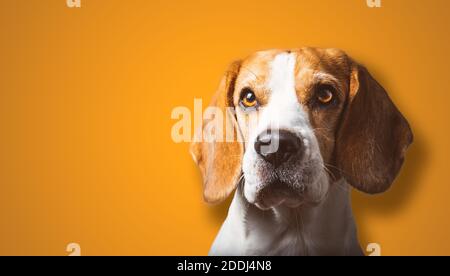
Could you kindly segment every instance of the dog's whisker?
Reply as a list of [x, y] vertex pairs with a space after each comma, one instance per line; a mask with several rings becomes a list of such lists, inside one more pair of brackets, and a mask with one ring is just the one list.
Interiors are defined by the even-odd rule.
[[343, 174], [344, 174], [344, 171], [338, 167], [334, 165], [324, 162], [324, 164], [326, 167], [330, 167], [337, 170]]
[[[337, 187], [344, 191], [347, 191], [346, 187], [341, 183], [338, 181], [334, 181], [334, 184], [338, 186]], [[330, 176], [334, 178], [334, 176], [330, 169], [328, 168], [324, 165], [323, 168]]]
[[329, 131], [331, 129], [326, 127], [325, 127], [322, 127], [318, 128], [313, 128], [312, 131], [320, 130], [318, 131], [323, 130]]

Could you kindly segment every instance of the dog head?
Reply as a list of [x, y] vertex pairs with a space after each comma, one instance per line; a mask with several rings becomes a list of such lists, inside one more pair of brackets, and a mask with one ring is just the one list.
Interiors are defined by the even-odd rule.
[[[413, 135], [408, 123], [391, 101], [386, 92], [364, 67], [355, 62], [340, 50], [331, 49], [303, 48], [291, 51], [275, 50], [258, 52], [241, 61], [234, 62], [227, 71], [211, 104], [222, 111], [232, 129], [234, 140], [224, 139], [194, 142], [191, 146], [191, 151], [201, 171], [204, 182], [204, 199], [209, 202], [219, 202], [227, 197], [239, 182], [243, 183], [244, 195], [247, 200], [264, 210], [282, 204], [292, 208], [304, 203], [318, 203], [325, 197], [334, 180], [343, 178], [355, 188], [367, 193], [380, 193], [388, 189], [401, 168], [407, 147], [411, 144]], [[204, 135], [202, 127], [196, 135]], [[207, 125], [207, 118], [203, 125]]]

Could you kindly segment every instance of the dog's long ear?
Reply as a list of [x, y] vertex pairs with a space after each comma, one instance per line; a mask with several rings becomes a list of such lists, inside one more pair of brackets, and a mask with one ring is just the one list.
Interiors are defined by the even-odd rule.
[[[236, 60], [229, 68], [223, 77], [219, 87], [210, 105], [223, 115], [218, 127], [222, 127], [223, 132], [215, 130], [214, 134], [208, 135], [209, 128], [207, 124], [211, 123], [211, 118], [203, 119], [203, 125], [201, 129], [198, 129], [195, 135], [196, 139], [191, 145], [191, 153], [199, 168], [203, 178], [204, 200], [209, 203], [217, 203], [227, 198], [237, 185], [241, 176], [243, 151], [242, 137], [237, 122], [235, 113], [229, 109], [233, 108], [233, 96], [236, 79], [239, 71], [241, 62]], [[205, 139], [207, 135], [211, 138]], [[198, 140], [203, 137], [202, 141]]]
[[413, 140], [413, 135], [408, 123], [393, 103], [384, 89], [370, 74], [365, 67], [352, 62], [350, 77], [350, 88], [349, 95], [336, 141], [336, 162], [344, 177], [353, 186], [361, 191], [372, 194], [384, 192], [390, 187], [402, 166], [406, 150]]

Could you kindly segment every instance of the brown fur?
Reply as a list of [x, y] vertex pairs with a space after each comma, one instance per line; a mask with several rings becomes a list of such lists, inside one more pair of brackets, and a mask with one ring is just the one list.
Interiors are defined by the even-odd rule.
[[[241, 173], [241, 164], [243, 152], [243, 145], [236, 138], [234, 142], [194, 142], [191, 146], [191, 151], [200, 169], [203, 178], [204, 196], [205, 201], [211, 203], [215, 203], [224, 199], [233, 191], [237, 184]], [[233, 114], [226, 113], [226, 108], [233, 106], [231, 99], [234, 89], [237, 76], [240, 66], [240, 62], [235, 62], [230, 67], [225, 74], [217, 91], [210, 105], [219, 107], [223, 113], [227, 116], [234, 126], [235, 137], [240, 135], [236, 120]], [[204, 122], [203, 126], [206, 126], [207, 122]], [[201, 134], [200, 129], [197, 137]]]
[[[406, 149], [412, 143], [412, 133], [408, 123], [391, 101], [386, 92], [373, 78], [364, 67], [356, 63], [343, 52], [336, 49], [303, 48], [291, 50], [297, 54], [296, 73], [296, 84], [297, 98], [309, 115], [309, 119], [319, 143], [322, 156], [326, 166], [334, 173], [334, 178], [345, 177], [349, 183], [359, 190], [369, 193], [379, 193], [389, 188], [401, 167]], [[204, 182], [204, 197], [207, 202], [219, 202], [227, 197], [237, 185], [241, 175], [241, 164], [245, 145], [239, 142], [227, 143], [202, 143], [192, 143], [191, 151], [197, 160]], [[220, 107], [224, 111], [226, 107], [238, 107], [240, 92], [244, 87], [250, 87], [255, 93], [262, 107], [267, 103], [271, 93], [265, 86], [269, 71], [271, 60], [284, 50], [273, 50], [255, 53], [241, 62], [233, 63], [225, 75], [211, 105]], [[330, 108], [316, 110], [307, 104], [314, 95], [315, 89], [319, 83], [334, 86], [340, 103]], [[238, 126], [235, 115], [227, 114], [234, 124], [236, 135], [242, 135], [243, 141], [247, 140], [247, 126]], [[324, 77], [317, 79], [317, 73]]]

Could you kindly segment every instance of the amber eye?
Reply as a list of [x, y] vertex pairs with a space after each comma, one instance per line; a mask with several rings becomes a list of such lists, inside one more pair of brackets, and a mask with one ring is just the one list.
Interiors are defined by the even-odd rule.
[[320, 103], [324, 105], [329, 104], [333, 101], [333, 98], [334, 96], [332, 88], [328, 87], [325, 86], [325, 87], [320, 88], [317, 93], [317, 98]]
[[253, 91], [249, 88], [244, 88], [241, 93], [240, 101], [241, 105], [245, 108], [253, 108], [257, 107], [258, 103], [256, 97], [256, 96]]

